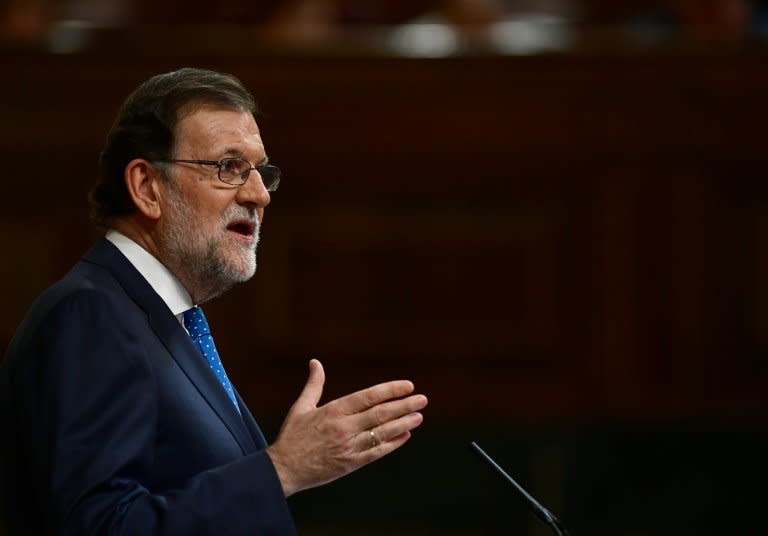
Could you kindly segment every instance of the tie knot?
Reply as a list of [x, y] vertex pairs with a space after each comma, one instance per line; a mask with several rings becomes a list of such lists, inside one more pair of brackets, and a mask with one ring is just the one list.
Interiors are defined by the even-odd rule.
[[196, 338], [200, 337], [204, 335], [209, 335], [210, 331], [207, 320], [203, 312], [202, 308], [196, 306], [183, 313], [183, 319], [184, 325], [191, 337]]

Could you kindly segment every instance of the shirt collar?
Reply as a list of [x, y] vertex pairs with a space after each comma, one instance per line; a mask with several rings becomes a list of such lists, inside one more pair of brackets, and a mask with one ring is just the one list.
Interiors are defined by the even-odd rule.
[[112, 229], [106, 233], [105, 238], [115, 245], [118, 249], [146, 280], [153, 289], [165, 303], [176, 317], [181, 321], [183, 312], [194, 306], [190, 295], [178, 279], [161, 262], [132, 239], [116, 230]]

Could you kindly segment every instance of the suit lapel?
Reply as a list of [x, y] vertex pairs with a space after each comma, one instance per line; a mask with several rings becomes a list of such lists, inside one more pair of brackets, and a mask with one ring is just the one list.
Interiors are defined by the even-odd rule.
[[242, 414], [242, 418], [250, 434], [253, 439], [257, 449], [260, 450], [267, 447], [267, 442], [260, 428], [244, 402], [237, 391], [235, 391], [236, 397], [240, 406]]
[[[128, 294], [147, 315], [150, 326], [181, 369], [228, 428], [239, 444], [245, 455], [256, 449], [252, 435], [211, 369], [190, 338], [168, 307], [142, 276], [115, 246], [105, 239], [101, 239], [84, 255], [84, 260], [103, 266], [111, 272]], [[247, 410], [238, 395], [238, 401], [245, 416]]]

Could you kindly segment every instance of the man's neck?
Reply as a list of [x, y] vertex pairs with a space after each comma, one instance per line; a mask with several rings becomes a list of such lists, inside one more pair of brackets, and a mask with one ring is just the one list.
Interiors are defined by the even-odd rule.
[[189, 293], [181, 282], [164, 264], [133, 240], [112, 227], [104, 237], [115, 246], [144, 278], [165, 303], [174, 315], [178, 316], [185, 311], [191, 308], [194, 304]]
[[222, 288], [220, 284], [215, 284], [215, 278], [207, 277], [201, 277], [197, 274], [190, 272], [190, 266], [167, 254], [167, 248], [163, 248], [157, 225], [147, 225], [138, 218], [129, 216], [112, 221], [112, 228], [121, 233], [135, 242], [159, 261], [175, 276], [188, 292], [195, 304], [201, 304], [220, 295], [230, 287]]
[[152, 231], [133, 218], [119, 218], [112, 222], [111, 227], [132, 240], [157, 259], [167, 267], [157, 246], [157, 242]]
[[159, 245], [159, 241], [156, 228], [151, 227], [144, 224], [136, 218], [128, 217], [115, 219], [112, 223], [112, 228], [121, 233], [132, 240], [155, 258], [161, 263], [173, 274], [192, 297], [193, 303], [198, 304], [208, 300], [198, 292], [195, 285], [191, 283], [191, 278], [182, 267], [177, 266], [162, 253], [162, 249]]

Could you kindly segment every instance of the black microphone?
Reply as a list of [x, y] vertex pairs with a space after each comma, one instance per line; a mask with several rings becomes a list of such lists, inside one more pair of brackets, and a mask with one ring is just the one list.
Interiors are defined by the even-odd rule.
[[536, 516], [549, 526], [557, 536], [568, 536], [568, 533], [559, 520], [547, 509], [543, 506], [535, 499], [507, 473], [473, 440], [470, 444], [474, 451], [489, 464], [493, 467], [498, 474], [505, 480], [510, 483], [517, 492], [524, 500], [532, 510]]

